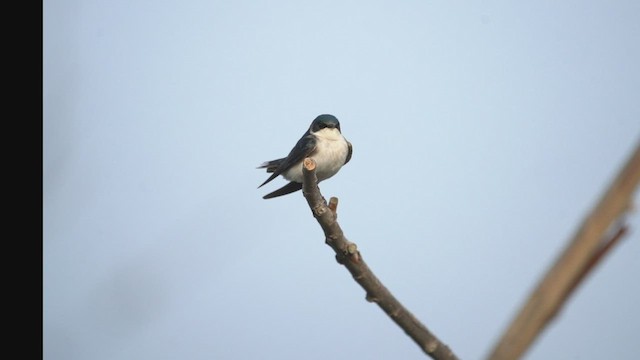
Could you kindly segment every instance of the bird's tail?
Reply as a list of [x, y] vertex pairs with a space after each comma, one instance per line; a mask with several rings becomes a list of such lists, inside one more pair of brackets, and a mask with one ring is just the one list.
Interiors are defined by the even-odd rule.
[[301, 183], [294, 182], [292, 181], [286, 185], [264, 196], [263, 199], [268, 199], [288, 194], [299, 190], [303, 187]]
[[267, 173], [273, 173], [280, 165], [285, 159], [285, 158], [275, 160], [267, 161], [261, 164], [261, 165], [257, 167], [258, 169], [265, 168]]

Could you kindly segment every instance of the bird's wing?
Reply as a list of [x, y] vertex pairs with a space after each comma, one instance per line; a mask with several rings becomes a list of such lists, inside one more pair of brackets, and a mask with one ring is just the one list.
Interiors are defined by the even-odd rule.
[[257, 167], [258, 169], [265, 168], [267, 173], [273, 173], [278, 167], [286, 158], [280, 158], [282, 159], [278, 159], [264, 162], [264, 163]]
[[303, 187], [301, 183], [293, 182], [289, 182], [288, 184], [284, 186], [279, 189], [272, 192], [264, 196], [263, 195], [263, 199], [268, 199], [288, 194], [299, 190]]
[[350, 160], [352, 156], [353, 148], [351, 143], [347, 141], [348, 147], [348, 153], [344, 164], [346, 165]]
[[273, 174], [263, 183], [258, 187], [261, 187], [291, 168], [292, 166], [301, 161], [306, 157], [313, 153], [316, 148], [316, 141], [314, 136], [310, 135], [306, 135], [301, 138], [290, 152], [288, 156], [281, 161], [275, 169], [269, 166], [270, 162], [265, 163], [267, 168], [267, 172], [273, 169]]

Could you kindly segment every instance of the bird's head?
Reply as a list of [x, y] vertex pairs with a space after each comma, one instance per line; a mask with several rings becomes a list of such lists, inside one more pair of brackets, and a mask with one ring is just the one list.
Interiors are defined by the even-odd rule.
[[315, 118], [310, 127], [310, 133], [315, 134], [323, 133], [328, 135], [333, 133], [334, 134], [338, 134], [341, 132], [339, 120], [335, 116], [327, 114], [323, 114]]

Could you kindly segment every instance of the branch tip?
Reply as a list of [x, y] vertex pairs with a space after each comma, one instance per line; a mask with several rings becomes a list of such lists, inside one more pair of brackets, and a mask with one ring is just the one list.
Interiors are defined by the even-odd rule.
[[303, 165], [306, 170], [311, 171], [315, 170], [316, 166], [316, 162], [311, 158], [305, 158], [303, 162]]

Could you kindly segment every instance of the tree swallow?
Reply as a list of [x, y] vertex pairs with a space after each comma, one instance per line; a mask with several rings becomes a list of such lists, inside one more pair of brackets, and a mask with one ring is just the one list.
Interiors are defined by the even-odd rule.
[[324, 114], [315, 118], [307, 131], [296, 144], [286, 158], [264, 162], [258, 168], [266, 168], [267, 173], [273, 173], [258, 189], [280, 175], [291, 182], [281, 188], [264, 196], [264, 200], [292, 193], [301, 189], [303, 180], [302, 165], [304, 158], [309, 157], [313, 158], [317, 164], [316, 173], [319, 182], [335, 175], [344, 165], [350, 161], [352, 154], [352, 145], [342, 136], [338, 119], [332, 115]]

